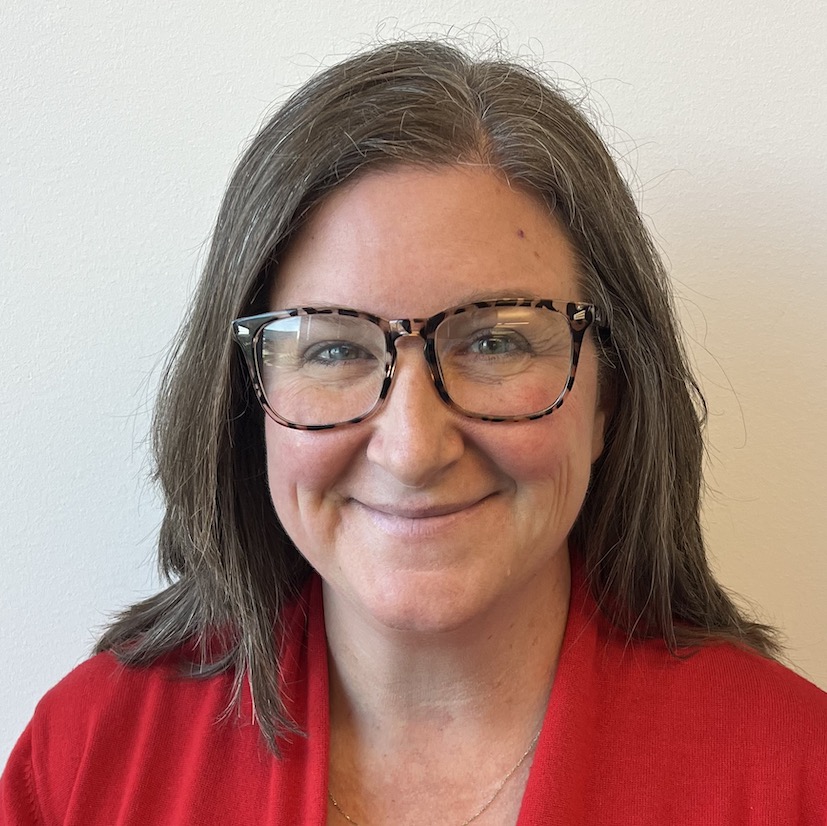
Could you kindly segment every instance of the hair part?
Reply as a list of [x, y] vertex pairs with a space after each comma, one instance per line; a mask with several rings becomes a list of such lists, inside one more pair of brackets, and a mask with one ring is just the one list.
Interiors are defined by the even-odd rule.
[[710, 572], [700, 522], [705, 405], [683, 350], [667, 276], [624, 181], [596, 130], [560, 90], [531, 70], [502, 59], [475, 59], [444, 42], [412, 41], [383, 45], [322, 71], [293, 94], [262, 129], [241, 158], [227, 188], [200, 283], [163, 377], [152, 431], [156, 473], [167, 506], [159, 538], [160, 567], [170, 586], [124, 612], [103, 635], [96, 650], [113, 650], [126, 664], [141, 665], [186, 646], [194, 673], [206, 676], [232, 669], [235, 681], [234, 704], [248, 679], [259, 726], [270, 748], [278, 754], [278, 738], [298, 730], [286, 713], [279, 688], [279, 620], [282, 608], [300, 589], [311, 569], [278, 522], [267, 488], [263, 417], [229, 332], [232, 319], [262, 311], [282, 253], [315, 206], [335, 189], [370, 171], [402, 165], [443, 166], [483, 163], [543, 202], [568, 233], [580, 265], [585, 296], [601, 307], [608, 324], [600, 336], [601, 390], [613, 409], [603, 454], [595, 464], [587, 497], [572, 533], [572, 547], [582, 558], [591, 591], [615, 625], [634, 638], [661, 638], [675, 655], [697, 644], [728, 640], [770, 657], [779, 652], [773, 630], [744, 616]]

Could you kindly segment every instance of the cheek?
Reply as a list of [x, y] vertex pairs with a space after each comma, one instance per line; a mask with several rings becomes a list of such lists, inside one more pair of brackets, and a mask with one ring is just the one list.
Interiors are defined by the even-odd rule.
[[595, 433], [592, 424], [594, 417], [589, 416], [574, 403], [563, 407], [546, 418], [530, 422], [516, 424], [510, 432], [503, 431], [497, 443], [497, 451], [501, 458], [501, 466], [517, 479], [542, 481], [557, 477], [562, 473], [588, 476], [593, 458]]
[[334, 498], [336, 486], [351, 469], [356, 448], [353, 430], [346, 429], [317, 432], [290, 430], [268, 419], [265, 424], [268, 482], [273, 505], [284, 527], [295, 541], [295, 533], [302, 530], [303, 516], [312, 516], [306, 511], [315, 510]]
[[500, 469], [514, 481], [521, 518], [533, 522], [541, 512], [555, 529], [569, 529], [581, 508], [587, 491], [591, 470], [593, 450], [593, 433], [590, 419], [581, 418], [581, 412], [574, 404], [567, 409], [562, 408], [546, 419], [527, 423], [507, 433], [503, 432], [496, 448]]

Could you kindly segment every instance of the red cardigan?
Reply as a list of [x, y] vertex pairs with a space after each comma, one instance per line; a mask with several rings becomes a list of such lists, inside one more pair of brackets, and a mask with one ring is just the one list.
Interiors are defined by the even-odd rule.
[[[672, 658], [658, 642], [628, 644], [603, 621], [580, 578], [575, 574], [568, 622], [558, 669], [522, 805], [519, 825], [710, 824], [827, 824], [827, 694], [778, 664], [724, 644], [709, 646], [684, 661]], [[221, 719], [232, 681], [228, 674], [205, 680], [181, 679], [172, 660], [142, 669], [125, 669], [106, 653], [79, 666], [44, 697], [11, 755], [0, 784], [1, 826], [180, 826], [187, 824], [318, 826], [325, 823], [327, 807], [328, 710], [326, 648], [321, 587], [316, 577], [288, 616], [289, 642], [284, 664], [289, 708], [307, 735], [286, 742], [281, 762], [268, 753], [252, 720], [249, 693], [245, 693], [240, 713]]]

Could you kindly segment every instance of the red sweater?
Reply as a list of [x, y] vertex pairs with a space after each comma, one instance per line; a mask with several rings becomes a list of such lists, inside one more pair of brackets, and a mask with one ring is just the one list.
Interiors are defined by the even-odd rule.
[[[576, 575], [563, 648], [521, 810], [519, 825], [710, 824], [827, 824], [827, 694], [781, 666], [728, 645], [711, 645], [685, 661], [673, 659], [659, 642], [627, 644], [602, 618]], [[205, 680], [180, 679], [172, 660], [142, 669], [124, 669], [107, 653], [83, 663], [45, 696], [14, 750], [0, 782], [0, 825], [5, 826], [135, 826], [196, 824], [314, 826], [325, 823], [327, 804], [328, 709], [326, 650], [321, 587], [315, 578], [288, 617], [289, 643], [284, 667], [290, 710], [308, 736], [287, 742], [281, 762], [268, 753], [252, 720], [249, 694], [245, 692], [240, 713], [221, 720], [232, 681], [228, 674]]]

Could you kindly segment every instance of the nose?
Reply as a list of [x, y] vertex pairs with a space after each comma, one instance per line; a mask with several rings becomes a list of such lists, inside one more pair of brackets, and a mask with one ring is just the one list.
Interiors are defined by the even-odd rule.
[[367, 449], [367, 458], [384, 469], [406, 487], [419, 488], [434, 484], [444, 472], [459, 460], [465, 448], [459, 415], [450, 409], [440, 398], [433, 383], [422, 349], [422, 340], [415, 336], [398, 341], [395, 371], [390, 391], [382, 407], [371, 421], [372, 430]]

